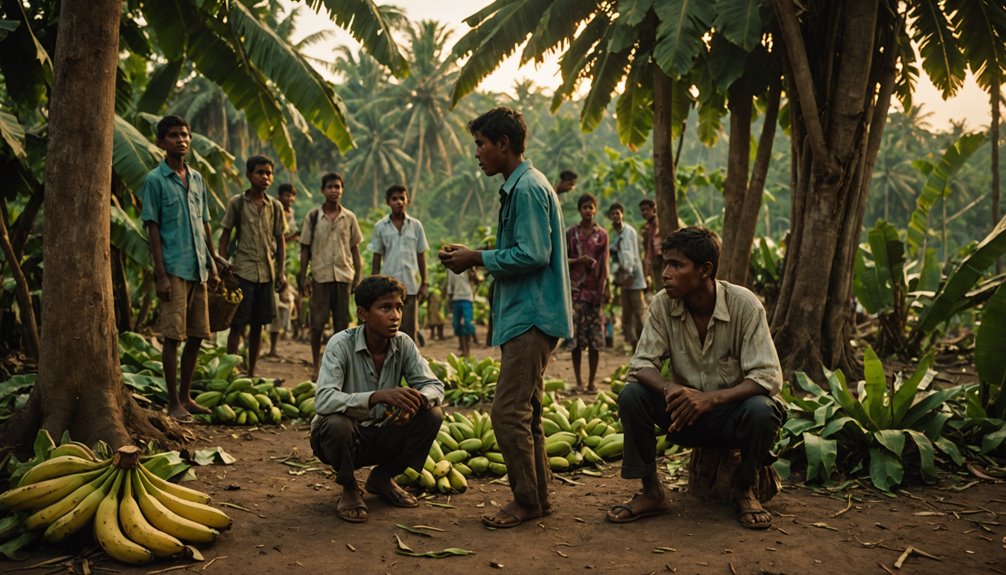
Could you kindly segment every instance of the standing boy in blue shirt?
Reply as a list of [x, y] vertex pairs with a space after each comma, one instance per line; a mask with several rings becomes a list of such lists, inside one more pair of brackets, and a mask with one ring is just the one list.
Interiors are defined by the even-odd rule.
[[461, 245], [448, 245], [438, 254], [446, 267], [458, 274], [476, 265], [484, 265], [496, 280], [492, 306], [493, 324], [492, 345], [501, 345], [501, 367], [491, 414], [492, 424], [506, 464], [514, 500], [491, 515], [482, 516], [482, 521], [487, 527], [508, 528], [551, 513], [548, 497], [549, 470], [541, 421], [544, 371], [558, 339], [572, 336], [572, 317], [564, 225], [557, 197], [546, 177], [522, 157], [527, 130], [521, 114], [509, 108], [501, 107], [489, 111], [468, 124], [469, 132], [474, 135], [479, 166], [487, 176], [503, 175], [505, 181], [499, 192], [501, 201], [495, 249], [473, 250]]
[[[157, 145], [165, 151], [165, 160], [146, 176], [141, 194], [143, 202], [141, 217], [147, 227], [156, 283], [156, 294], [161, 302], [160, 321], [161, 334], [165, 339], [162, 354], [165, 381], [168, 388], [168, 413], [175, 419], [190, 420], [190, 412], [205, 413], [210, 411], [191, 400], [189, 390], [201, 342], [210, 335], [206, 281], [214, 285], [218, 280], [211, 240], [205, 183], [201, 175], [186, 164], [185, 157], [189, 149], [191, 138], [188, 123], [181, 117], [170, 115], [162, 118], [157, 125]], [[186, 342], [181, 361], [181, 390], [177, 384], [178, 346], [183, 338]]]

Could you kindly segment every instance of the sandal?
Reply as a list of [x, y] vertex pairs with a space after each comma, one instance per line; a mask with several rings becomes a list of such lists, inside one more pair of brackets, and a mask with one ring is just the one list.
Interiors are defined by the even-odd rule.
[[[667, 514], [671, 509], [667, 504], [665, 499], [663, 505], [640, 511], [633, 511], [631, 505], [641, 494], [637, 493], [627, 502], [613, 506], [606, 514], [606, 521], [617, 524], [634, 522], [642, 518]], [[621, 516], [620, 512], [628, 513]]]
[[[343, 507], [341, 505], [341, 497], [337, 502], [337, 513], [339, 517], [345, 521], [352, 523], [362, 523], [368, 520], [368, 515], [367, 506], [362, 502], [356, 505]], [[357, 512], [354, 514], [351, 512]]]
[[369, 477], [364, 489], [368, 492], [380, 496], [389, 504], [396, 507], [407, 508], [414, 508], [419, 506], [417, 498], [399, 486], [392, 480], [391, 487], [383, 491], [372, 485], [371, 485]]
[[531, 513], [523, 518], [504, 508], [499, 509], [492, 515], [485, 515], [481, 516], [481, 520], [484, 525], [491, 528], [502, 529], [516, 527], [527, 521], [540, 518], [545, 516], [551, 514], [551, 507], [548, 507], [544, 512], [538, 513]]
[[[738, 521], [744, 528], [755, 530], [764, 530], [770, 528], [772, 524], [772, 518], [771, 513], [761, 507], [760, 503], [757, 499], [745, 498], [735, 500], [735, 508], [738, 513]], [[757, 518], [767, 517], [767, 521], [758, 521]], [[757, 508], [752, 503], [756, 504]]]

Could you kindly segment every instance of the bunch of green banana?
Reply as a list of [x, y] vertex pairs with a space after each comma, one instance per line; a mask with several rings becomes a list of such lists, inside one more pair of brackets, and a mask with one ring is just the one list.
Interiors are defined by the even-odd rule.
[[212, 414], [194, 416], [200, 421], [207, 423], [217, 423], [233, 425], [256, 425], [300, 418], [309, 419], [314, 416], [314, 406], [315, 384], [307, 380], [291, 389], [276, 386], [273, 382], [262, 379], [256, 384], [251, 378], [240, 378], [229, 382], [225, 380], [214, 380], [207, 385], [207, 389], [193, 398], [197, 403], [212, 410]]
[[41, 531], [48, 542], [58, 543], [92, 523], [95, 539], [110, 557], [126, 563], [138, 564], [180, 553], [186, 544], [212, 543], [220, 531], [231, 527], [231, 520], [226, 514], [208, 505], [209, 497], [201, 492], [165, 481], [146, 468], [140, 461], [140, 450], [132, 446], [121, 447], [112, 458], [98, 461], [86, 447], [71, 443], [52, 450], [59, 453], [26, 472], [17, 487], [0, 494], [0, 507], [26, 513], [23, 524], [28, 530]]
[[499, 373], [499, 362], [492, 358], [488, 357], [478, 361], [468, 357], [459, 357], [449, 353], [446, 362], [430, 361], [430, 366], [434, 373], [445, 385], [445, 403], [451, 405], [472, 406], [484, 401], [490, 401], [494, 395]]

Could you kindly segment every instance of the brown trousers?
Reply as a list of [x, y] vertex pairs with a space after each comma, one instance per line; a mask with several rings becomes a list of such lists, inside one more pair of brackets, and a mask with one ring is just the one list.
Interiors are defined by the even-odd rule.
[[496, 438], [507, 467], [508, 479], [516, 502], [525, 508], [543, 510], [548, 508], [548, 483], [550, 476], [542, 424], [543, 374], [558, 340], [533, 327], [501, 345], [501, 366], [491, 412], [491, 419]]

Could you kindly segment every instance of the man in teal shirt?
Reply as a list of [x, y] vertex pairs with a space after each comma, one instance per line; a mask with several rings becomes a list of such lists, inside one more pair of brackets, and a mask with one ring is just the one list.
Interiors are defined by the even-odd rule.
[[544, 371], [558, 339], [572, 336], [572, 313], [563, 220], [556, 195], [545, 176], [523, 158], [526, 127], [521, 114], [509, 108], [500, 107], [489, 111], [468, 124], [469, 132], [474, 135], [479, 166], [487, 176], [503, 175], [505, 182], [501, 190], [496, 250], [472, 250], [462, 245], [448, 245], [438, 254], [443, 264], [457, 274], [477, 265], [483, 265], [495, 278], [492, 345], [501, 345], [501, 367], [491, 414], [492, 422], [506, 465], [514, 500], [493, 514], [481, 517], [484, 524], [494, 528], [507, 528], [549, 514], [548, 489], [549, 471], [541, 422]]

